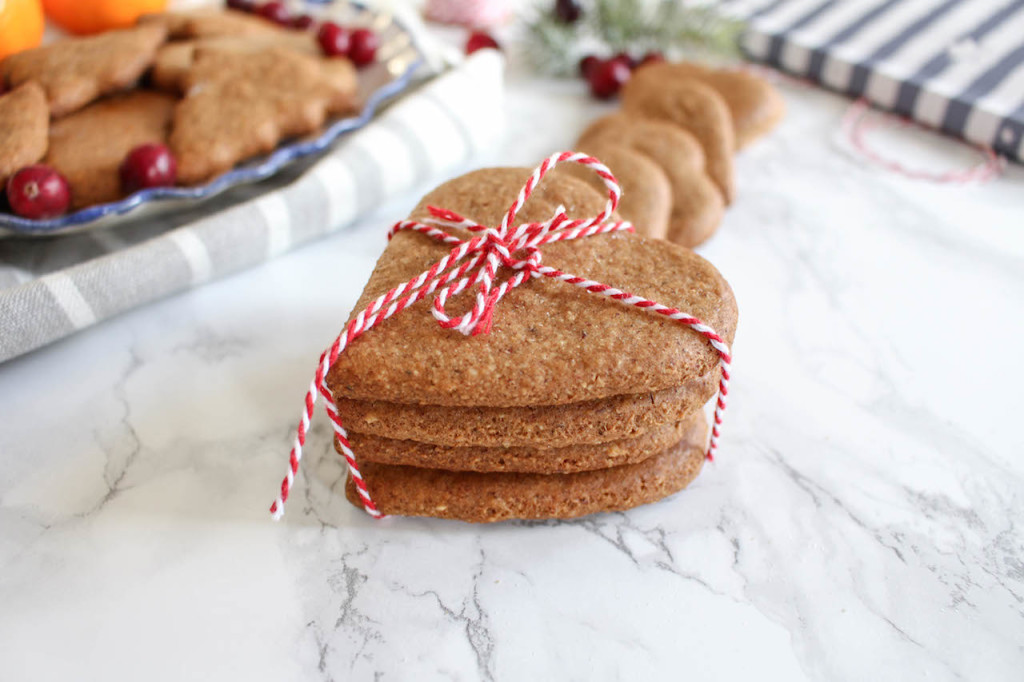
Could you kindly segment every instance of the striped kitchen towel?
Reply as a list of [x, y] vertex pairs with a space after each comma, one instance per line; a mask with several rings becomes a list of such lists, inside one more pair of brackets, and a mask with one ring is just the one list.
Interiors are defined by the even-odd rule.
[[343, 139], [335, 149], [313, 163], [290, 167], [270, 180], [212, 200], [171, 218], [142, 219], [112, 228], [52, 239], [0, 239], [0, 361], [12, 358], [139, 305], [265, 261], [293, 247], [344, 227], [388, 197], [460, 165], [498, 141], [502, 128], [502, 58], [494, 50], [484, 50], [400, 100], [369, 125]]
[[971, 142], [992, 147], [997, 152], [1018, 161], [1024, 161], [1024, 0], [725, 0], [720, 4], [726, 12], [749, 21], [742, 45], [749, 57], [853, 97], [864, 97], [873, 104]]

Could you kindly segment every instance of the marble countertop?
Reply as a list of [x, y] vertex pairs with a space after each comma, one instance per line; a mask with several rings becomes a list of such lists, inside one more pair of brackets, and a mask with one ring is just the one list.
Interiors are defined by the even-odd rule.
[[[1024, 169], [1012, 166], [998, 181], [978, 186], [945, 186], [901, 179], [856, 160], [836, 140], [845, 100], [806, 87], [782, 83], [791, 111], [780, 130], [738, 157], [738, 198], [717, 235], [699, 250], [731, 280], [741, 309], [731, 401], [719, 458], [687, 491], [652, 506], [570, 522], [474, 525], [399, 517], [376, 523], [342, 499], [343, 468], [332, 451], [326, 420], [320, 414], [286, 520], [275, 525], [266, 512], [284, 468], [289, 437], [318, 354], [337, 332], [384, 244], [384, 230], [428, 188], [396, 198], [342, 234], [281, 257], [269, 264], [123, 316], [0, 368], [0, 678], [15, 680], [867, 680], [1020, 680], [1024, 669], [1024, 436], [1012, 425], [1024, 404]], [[512, 69], [507, 144], [477, 164], [529, 164], [572, 142], [585, 121], [603, 111], [577, 83], [530, 80]], [[883, 149], [932, 166], [952, 169], [974, 161], [972, 152], [930, 134], [881, 131], [874, 138]]]

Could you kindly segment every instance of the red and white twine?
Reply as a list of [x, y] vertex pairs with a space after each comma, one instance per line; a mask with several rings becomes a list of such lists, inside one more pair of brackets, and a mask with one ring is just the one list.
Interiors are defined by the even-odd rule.
[[[495, 305], [511, 290], [531, 278], [545, 277], [565, 282], [579, 288], [671, 319], [701, 334], [719, 355], [721, 375], [706, 458], [712, 459], [717, 447], [727, 398], [731, 355], [727, 343], [711, 328], [697, 318], [675, 308], [542, 264], [541, 245], [634, 228], [627, 222], [609, 220], [621, 197], [620, 187], [608, 168], [592, 157], [580, 153], [562, 152], [545, 159], [532, 173], [497, 229], [479, 224], [449, 210], [429, 207], [433, 217], [424, 222], [409, 220], [398, 222], [389, 232], [389, 239], [401, 231], [415, 231], [455, 248], [426, 271], [380, 296], [352, 319], [330, 347], [322, 355], [309, 388], [280, 491], [270, 510], [276, 520], [281, 518], [299, 466], [318, 394], [323, 395], [327, 412], [364, 508], [372, 517], [381, 518], [365, 482], [325, 380], [329, 369], [350, 343], [391, 316], [436, 293], [431, 311], [441, 326], [468, 335], [489, 333]], [[569, 220], [561, 206], [550, 220], [513, 226], [517, 214], [544, 176], [558, 163], [578, 163], [591, 169], [604, 181], [609, 197], [604, 209], [593, 218]], [[477, 284], [476, 302], [466, 314], [452, 318], [444, 311], [447, 300]], [[443, 231], [442, 227], [462, 228], [476, 235], [466, 240]], [[514, 273], [495, 287], [495, 278], [502, 265]]]
[[977, 150], [984, 157], [978, 163], [966, 169], [936, 172], [911, 168], [895, 159], [888, 158], [871, 148], [865, 136], [868, 131], [879, 128], [884, 124], [901, 128], [913, 127], [926, 128], [903, 117], [880, 113], [870, 120], [867, 115], [870, 109], [870, 103], [864, 98], [860, 98], [850, 105], [843, 117], [841, 126], [847, 140], [854, 150], [873, 163], [891, 172], [911, 179], [928, 181], [941, 184], [956, 184], [983, 183], [998, 177], [1005, 167], [1005, 160], [990, 147], [981, 145], [964, 144]]

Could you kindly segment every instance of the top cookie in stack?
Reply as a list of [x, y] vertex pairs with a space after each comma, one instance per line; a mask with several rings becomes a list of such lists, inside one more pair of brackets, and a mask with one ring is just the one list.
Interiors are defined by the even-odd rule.
[[[715, 393], [720, 375], [718, 356], [703, 337], [668, 320], [594, 296], [560, 282], [534, 279], [511, 291], [498, 305], [490, 334], [467, 337], [440, 328], [423, 300], [352, 343], [329, 372], [327, 381], [373, 499], [383, 513], [434, 516], [480, 522], [517, 518], [563, 518], [645, 504], [681, 489], [696, 475], [702, 463], [707, 427], [701, 408]], [[687, 249], [621, 232], [548, 245], [543, 248], [544, 263], [686, 310], [702, 319], [730, 342], [736, 326], [736, 305], [729, 286], [713, 266]], [[409, 217], [419, 220], [430, 218], [428, 206], [442, 206], [486, 225], [498, 225], [531, 172], [525, 168], [479, 170], [446, 183], [426, 196]], [[355, 310], [361, 310], [376, 297], [425, 270], [450, 249], [415, 232], [398, 232], [382, 256]], [[544, 221], [563, 205], [570, 217], [590, 217], [603, 209], [605, 199], [588, 184], [564, 173], [547, 177], [528, 199], [516, 222]], [[350, 481], [349, 498], [359, 500]]]
[[[593, 121], [581, 134], [576, 148], [602, 158], [608, 157], [608, 165], [620, 179], [628, 197], [630, 188], [669, 185], [668, 210], [654, 210], [651, 203], [623, 202], [620, 213], [646, 235], [661, 238], [692, 248], [712, 236], [736, 193], [732, 154], [771, 130], [781, 120], [785, 109], [783, 99], [769, 83], [748, 72], [731, 69], [718, 69], [694, 63], [655, 62], [638, 67], [622, 90], [622, 110]], [[654, 163], [641, 166], [638, 161], [645, 159]]]

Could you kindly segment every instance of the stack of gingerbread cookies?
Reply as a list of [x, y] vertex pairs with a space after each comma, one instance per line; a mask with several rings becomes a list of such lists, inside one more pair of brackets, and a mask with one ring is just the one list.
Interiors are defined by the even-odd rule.
[[[112, 201], [143, 187], [171, 184], [192, 185], [209, 181], [244, 160], [273, 150], [281, 141], [318, 132], [330, 118], [355, 111], [358, 83], [352, 60], [331, 53], [331, 45], [320, 39], [313, 28], [289, 28], [238, 10], [212, 9], [144, 15], [134, 27], [83, 37], [69, 37], [6, 57], [0, 65], [0, 102], [0, 184], [21, 169], [38, 163], [62, 176], [70, 190], [69, 210]], [[133, 175], [145, 177], [142, 183], [125, 183], [125, 169], [132, 151], [141, 146], [159, 146], [164, 152], [162, 175], [144, 167]]]
[[[496, 308], [490, 333], [467, 337], [441, 328], [429, 312], [430, 300], [421, 301], [352, 342], [328, 372], [327, 381], [368, 489], [378, 509], [385, 514], [433, 516], [476, 522], [575, 517], [600, 511], [621, 510], [658, 500], [685, 487], [701, 471], [709, 428], [702, 407], [716, 392], [720, 376], [719, 357], [704, 337], [669, 320], [593, 295], [558, 281], [534, 279], [510, 291]], [[544, 246], [544, 263], [689, 311], [732, 341], [737, 319], [737, 307], [728, 284], [710, 263], [686, 248], [622, 231]], [[431, 217], [428, 206], [444, 207], [486, 225], [497, 226], [530, 175], [529, 169], [501, 168], [476, 171], [443, 184], [423, 198], [410, 217], [421, 221]], [[451, 249], [416, 232], [398, 232], [383, 253], [355, 309], [360, 311], [378, 296], [422, 272]], [[526, 202], [515, 224], [547, 220], [562, 206], [570, 217], [590, 218], [603, 208], [606, 197], [581, 180], [564, 173], [547, 176]], [[347, 491], [352, 504], [361, 504], [351, 479]]]
[[655, 62], [638, 67], [621, 92], [622, 110], [600, 118], [588, 125], [575, 147], [604, 160], [620, 180], [625, 196], [619, 212], [648, 236], [662, 238], [691, 248], [707, 240], [719, 226], [726, 206], [732, 202], [735, 195], [733, 154], [777, 126], [785, 111], [783, 99], [769, 83], [748, 71], [715, 68], [694, 63]]

